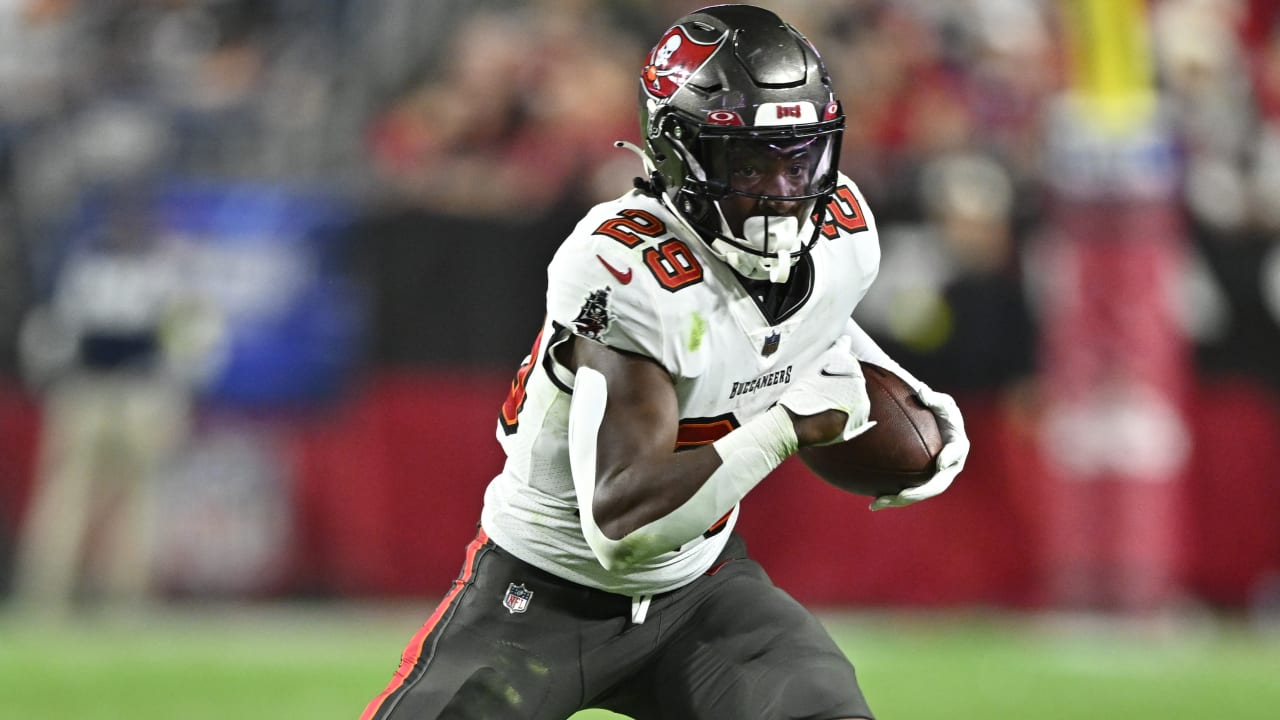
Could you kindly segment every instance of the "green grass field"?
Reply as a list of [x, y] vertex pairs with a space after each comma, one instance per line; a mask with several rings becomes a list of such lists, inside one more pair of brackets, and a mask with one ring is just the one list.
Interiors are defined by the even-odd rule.
[[[1280, 633], [1250, 630], [1242, 624], [1220, 621], [1133, 623], [993, 614], [875, 614], [825, 614], [832, 630], [858, 666], [863, 686], [881, 720], [1031, 718], [1037, 720], [1092, 718], [1124, 720], [1263, 719], [1280, 718]], [[388, 681], [404, 643], [425, 616], [423, 608], [395, 608], [285, 606], [166, 610], [151, 617], [107, 617], [56, 623], [0, 614], [0, 717], [38, 720], [281, 719], [356, 719], [366, 701]], [[602, 720], [619, 715], [584, 711], [574, 720]]]

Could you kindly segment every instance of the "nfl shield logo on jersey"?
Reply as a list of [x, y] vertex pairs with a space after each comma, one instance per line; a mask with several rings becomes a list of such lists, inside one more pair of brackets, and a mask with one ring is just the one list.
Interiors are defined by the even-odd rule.
[[775, 331], [766, 337], [761, 350], [761, 355], [767, 357], [777, 351], [781, 337], [779, 332]]
[[524, 584], [510, 583], [503, 600], [503, 605], [513, 614], [526, 612], [533, 593], [533, 591], [527, 589]]

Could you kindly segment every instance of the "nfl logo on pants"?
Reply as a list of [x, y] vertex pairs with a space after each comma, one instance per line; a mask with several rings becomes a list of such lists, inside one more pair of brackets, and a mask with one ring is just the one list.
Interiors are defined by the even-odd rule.
[[527, 589], [524, 584], [510, 583], [503, 600], [503, 604], [511, 614], [526, 612], [533, 594], [533, 591]]

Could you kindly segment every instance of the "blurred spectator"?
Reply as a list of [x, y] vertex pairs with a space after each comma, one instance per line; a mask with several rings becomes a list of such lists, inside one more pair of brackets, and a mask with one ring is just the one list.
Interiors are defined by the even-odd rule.
[[[1273, 116], [1280, 67], [1276, 25], [1264, 31], [1257, 29], [1261, 17], [1274, 24], [1276, 15], [1255, 4], [1253, 16], [1248, 3], [1231, 0], [1169, 0], [1155, 9], [1153, 28], [1159, 72], [1185, 158], [1185, 177], [1181, 197], [1194, 245], [1187, 271], [1181, 317], [1189, 339], [1196, 344], [1199, 368], [1206, 376], [1244, 374], [1280, 387], [1280, 308], [1275, 301], [1280, 280], [1280, 218], [1275, 200], [1280, 189], [1280, 131]], [[1245, 30], [1252, 27], [1256, 45], [1250, 45]]]
[[161, 472], [179, 450], [188, 430], [192, 388], [209, 369], [207, 362], [218, 338], [216, 319], [204, 313], [195, 299], [186, 295], [181, 260], [154, 228], [144, 197], [116, 199], [75, 243], [46, 303], [33, 308], [24, 326], [22, 349], [28, 375], [44, 394], [44, 425], [33, 496], [21, 535], [14, 588], [17, 601], [44, 609], [65, 609], [83, 590], [109, 601], [134, 604], [150, 596], [156, 500]]
[[441, 69], [393, 103], [372, 128], [373, 158], [381, 174], [406, 200], [438, 213], [505, 219], [534, 217], [583, 189], [583, 181], [603, 159], [617, 137], [634, 137], [633, 96], [624, 80], [642, 52], [613, 31], [588, 23], [589, 18], [572, 13], [481, 12], [465, 19], [450, 40]]
[[[374, 293], [374, 356], [381, 365], [509, 365], [523, 354], [538, 323], [536, 304], [518, 300], [498, 313], [485, 298], [536, 298], [542, 282], [540, 273], [495, 272], [496, 268], [540, 267], [586, 209], [642, 173], [638, 159], [613, 145], [616, 139], [636, 140], [635, 89], [626, 79], [636, 73], [643, 49], [585, 4], [546, 1], [541, 8], [478, 10], [462, 20], [440, 55], [440, 63], [370, 120], [370, 159], [381, 188], [355, 232], [360, 261]], [[449, 268], [448, 275], [424, 281], [421, 268]], [[431, 332], [422, 332], [424, 312], [429, 315]]]
[[921, 172], [921, 203], [926, 213], [923, 223], [898, 223], [882, 229], [883, 245], [880, 277], [859, 308], [859, 319], [908, 367], [928, 381], [960, 391], [1000, 391], [1032, 376], [1035, 330], [1020, 274], [1021, 264], [1015, 236], [1013, 185], [1006, 171], [988, 156], [967, 152], [944, 155], [930, 161]]

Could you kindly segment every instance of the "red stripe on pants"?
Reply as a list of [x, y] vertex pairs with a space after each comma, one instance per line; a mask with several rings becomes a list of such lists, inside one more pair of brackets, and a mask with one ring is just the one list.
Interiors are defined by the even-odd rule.
[[402, 661], [387, 687], [371, 701], [360, 716], [360, 720], [371, 720], [389, 696], [401, 687], [420, 658], [427, 639], [445, 613], [474, 574], [474, 564], [477, 553], [488, 540], [487, 534], [481, 528], [476, 537], [468, 546], [463, 570], [448, 593], [421, 627], [410, 640], [402, 655]]

